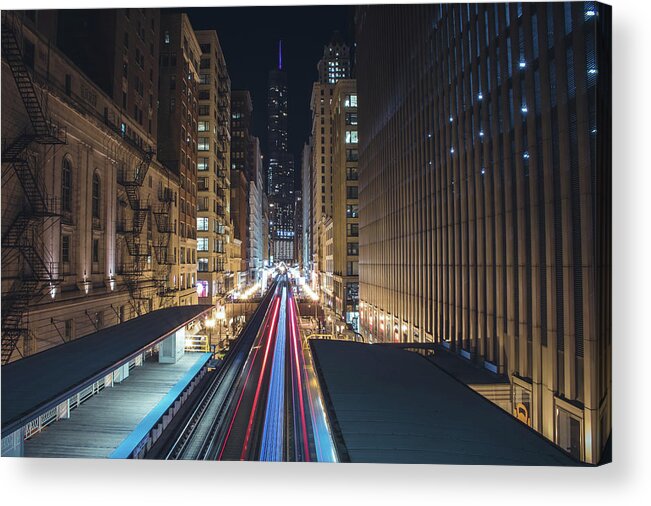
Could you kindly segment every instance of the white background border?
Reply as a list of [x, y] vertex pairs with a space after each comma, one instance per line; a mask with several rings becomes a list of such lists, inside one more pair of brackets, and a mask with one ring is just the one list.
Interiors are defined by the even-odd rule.
[[[649, 428], [651, 424], [649, 382], [651, 332], [649, 328], [650, 302], [650, 209], [651, 83], [651, 29], [649, 3], [641, 0], [613, 0], [613, 283], [614, 413], [613, 464], [599, 468], [581, 469], [480, 466], [352, 465], [112, 461], [64, 459], [0, 459], [0, 493], [4, 504], [65, 504], [69, 505], [158, 504], [239, 504], [266, 503], [353, 504], [362, 505], [414, 503], [485, 504], [628, 504], [650, 504], [651, 491]], [[183, 2], [163, 0], [109, 3], [105, 1], [13, 1], [3, 3], [3, 8], [74, 8], [131, 6], [148, 7], [176, 7]], [[264, 2], [190, 1], [192, 6], [268, 5]], [[320, 3], [287, 1], [273, 4], [293, 4]], [[349, 3], [325, 0], [322, 4]]]

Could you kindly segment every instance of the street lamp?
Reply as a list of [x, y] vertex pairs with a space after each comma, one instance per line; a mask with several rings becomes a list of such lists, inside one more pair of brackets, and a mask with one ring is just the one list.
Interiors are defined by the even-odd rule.
[[221, 346], [221, 332], [223, 324], [223, 320], [225, 319], [225, 313], [224, 308], [223, 306], [218, 309], [216, 316], [217, 320], [219, 320], [219, 342]]
[[311, 298], [314, 304], [315, 308], [315, 319], [318, 323], [318, 300], [319, 298], [317, 294], [313, 292], [311, 295]]
[[205, 321], [205, 325], [209, 332], [209, 346], [212, 345], [212, 329], [214, 328], [215, 324], [215, 319], [211, 318], [207, 318]]

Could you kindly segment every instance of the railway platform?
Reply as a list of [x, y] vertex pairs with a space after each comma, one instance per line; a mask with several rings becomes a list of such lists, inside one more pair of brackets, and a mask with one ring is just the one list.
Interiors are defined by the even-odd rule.
[[208, 369], [211, 353], [186, 351], [186, 335], [195, 334], [213, 306], [196, 305], [162, 309], [105, 329], [2, 367], [2, 456], [117, 458], [139, 458], [155, 440]]

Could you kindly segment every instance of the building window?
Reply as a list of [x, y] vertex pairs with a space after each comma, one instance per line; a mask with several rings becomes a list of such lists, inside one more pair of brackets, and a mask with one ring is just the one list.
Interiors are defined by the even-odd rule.
[[99, 263], [99, 239], [93, 239], [92, 246], [92, 262], [95, 263]]
[[198, 171], [205, 171], [209, 170], [209, 159], [204, 157], [202, 157], [198, 159], [198, 166], [197, 164]]
[[198, 218], [197, 219], [197, 230], [200, 231], [208, 231], [208, 218], [206, 217], [200, 217]]
[[208, 259], [206, 258], [199, 258], [198, 261], [198, 271], [201, 272], [208, 272], [209, 268]]
[[164, 43], [166, 44], [170, 44], [170, 35], [169, 31], [165, 31], [164, 36]]
[[345, 97], [344, 106], [346, 107], [357, 107], [357, 95], [349, 95]]
[[97, 173], [93, 175], [92, 190], [92, 214], [93, 218], [100, 219], [100, 202], [101, 188], [100, 179]]
[[345, 138], [346, 145], [347, 144], [357, 144], [358, 142], [358, 132], [356, 131], [346, 131]]
[[358, 262], [356, 261], [348, 261], [347, 264], [347, 275], [350, 276], [357, 276], [358, 274]]
[[359, 236], [359, 225], [356, 223], [351, 223], [347, 224], [347, 236], [351, 237], [355, 237]]
[[357, 149], [346, 149], [346, 161], [351, 162], [358, 161], [359, 157]]
[[581, 459], [581, 448], [582, 444], [581, 439], [581, 420], [560, 407], [556, 407], [556, 430], [557, 444], [577, 459]]
[[357, 242], [351, 242], [347, 243], [347, 255], [352, 256], [358, 256], [359, 252], [359, 243]]
[[70, 161], [67, 158], [63, 160], [62, 173], [62, 210], [65, 212], [72, 212], [72, 170]]
[[64, 235], [61, 239], [61, 261], [64, 263], [69, 263], [70, 261], [70, 236]]
[[201, 237], [197, 239], [197, 249], [198, 251], [207, 252], [208, 250], [208, 238], [201, 238]]
[[346, 198], [349, 199], [358, 199], [358, 187], [356, 186], [347, 186], [346, 190], [347, 190], [346, 194]]
[[358, 206], [357, 204], [353, 204], [351, 205], [347, 205], [346, 208], [346, 217], [349, 218], [357, 218], [358, 216]]
[[358, 179], [358, 168], [356, 167], [348, 167], [346, 170], [346, 177], [347, 181], [357, 181]]
[[210, 125], [209, 121], [199, 121], [198, 124], [198, 131], [200, 132], [209, 131]]
[[199, 137], [198, 146], [198, 150], [201, 151], [209, 151], [210, 147], [210, 142], [208, 137]]
[[518, 385], [514, 384], [512, 392], [513, 400], [512, 398], [513, 413], [516, 418], [527, 425], [531, 426], [531, 393], [527, 390]]
[[345, 116], [345, 119], [346, 125], [356, 125], [358, 124], [357, 119], [357, 112], [347, 112]]

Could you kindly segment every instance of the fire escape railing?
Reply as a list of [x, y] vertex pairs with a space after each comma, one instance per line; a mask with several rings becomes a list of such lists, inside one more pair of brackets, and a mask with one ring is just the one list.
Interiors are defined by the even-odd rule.
[[58, 285], [60, 281], [55, 273], [55, 265], [45, 260], [46, 248], [42, 242], [41, 227], [46, 219], [59, 218], [58, 200], [48, 196], [36, 158], [29, 155], [32, 144], [55, 146], [67, 143], [66, 130], [56, 126], [49, 118], [42, 99], [38, 95], [30, 72], [23, 58], [16, 32], [16, 16], [5, 11], [2, 15], [1, 33], [2, 57], [9, 67], [31, 124], [31, 131], [26, 131], [11, 142], [2, 150], [2, 164], [9, 164], [16, 174], [28, 205], [17, 216], [2, 238], [2, 247], [18, 250], [24, 260], [23, 268], [8, 294], [3, 294], [1, 363], [9, 362], [21, 339], [29, 334], [26, 318], [30, 301], [42, 293], [45, 288]]
[[174, 263], [174, 259], [170, 252], [170, 243], [171, 235], [176, 232], [171, 212], [172, 204], [174, 200], [174, 192], [169, 188], [160, 188], [158, 194], [158, 199], [159, 203], [153, 208], [153, 212], [156, 224], [158, 234], [156, 243], [154, 246], [155, 256], [158, 267], [154, 277], [157, 293], [161, 301], [161, 306], [165, 306], [174, 296], [174, 291], [169, 286], [169, 276], [171, 272], [171, 267]]
[[133, 213], [130, 224], [117, 227], [118, 233], [123, 235], [131, 261], [123, 264], [119, 270], [132, 300], [132, 305], [138, 316], [145, 313], [140, 302], [150, 300], [144, 281], [144, 274], [151, 256], [151, 246], [147, 238], [142, 237], [143, 228], [151, 210], [150, 202], [143, 202], [140, 196], [140, 190], [144, 182], [153, 158], [153, 151], [141, 151], [141, 157], [135, 167], [124, 165], [118, 171], [117, 183], [124, 187], [130, 207]]

